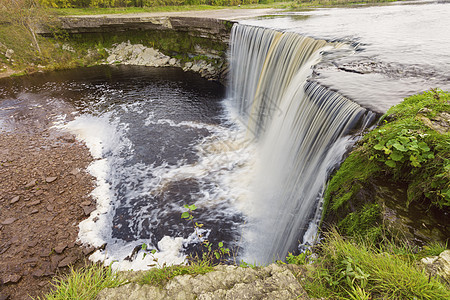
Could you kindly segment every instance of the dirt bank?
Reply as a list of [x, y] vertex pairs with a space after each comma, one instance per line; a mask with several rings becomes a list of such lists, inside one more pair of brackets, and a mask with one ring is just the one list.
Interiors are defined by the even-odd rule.
[[85, 257], [94, 249], [86, 249], [77, 243], [78, 225], [95, 207], [90, 195], [94, 185], [94, 180], [85, 170], [92, 160], [88, 149], [71, 135], [50, 127], [59, 115], [70, 112], [71, 108], [64, 105], [47, 106], [24, 100], [16, 103], [0, 102], [0, 299], [28, 299], [32, 297], [41, 296], [51, 288], [50, 282], [53, 276], [63, 274], [69, 270], [69, 265], [84, 265]]

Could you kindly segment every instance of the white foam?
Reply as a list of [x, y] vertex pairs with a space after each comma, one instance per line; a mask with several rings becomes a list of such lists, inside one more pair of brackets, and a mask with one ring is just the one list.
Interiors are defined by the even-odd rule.
[[184, 239], [180, 237], [173, 238], [165, 235], [158, 243], [158, 248], [161, 249], [153, 254], [151, 252], [142, 250], [137, 253], [136, 257], [131, 260], [125, 260], [124, 258], [132, 252], [132, 249], [123, 243], [119, 243], [110, 248], [108, 252], [104, 250], [98, 250], [91, 255], [90, 258], [93, 262], [101, 261], [106, 265], [111, 265], [113, 269], [123, 271], [128, 270], [132, 270], [136, 271], [141, 270], [146, 270], [152, 267], [161, 267], [165, 265], [174, 265], [186, 263], [186, 257], [180, 254], [183, 245]]
[[[80, 223], [79, 239], [85, 244], [97, 247], [107, 244], [105, 250], [98, 250], [89, 258], [94, 261], [102, 261], [107, 265], [112, 263], [113, 269], [126, 270], [144, 270], [152, 267], [155, 258], [159, 264], [184, 264], [186, 257], [180, 252], [185, 245], [201, 242], [195, 232], [186, 238], [165, 236], [158, 243], [157, 247], [160, 251], [152, 255], [148, 254], [144, 256], [144, 251], [139, 251], [134, 259], [126, 260], [137, 245], [144, 243], [150, 248], [157, 248], [148, 240], [138, 239], [130, 243], [112, 237], [114, 209], [119, 205], [113, 188], [120, 183], [125, 194], [122, 200], [127, 205], [132, 205], [131, 201], [150, 193], [157, 194], [165, 185], [175, 181], [194, 178], [199, 182], [201, 191], [195, 201], [197, 207], [212, 208], [220, 204], [226, 204], [220, 213], [231, 214], [242, 213], [245, 209], [245, 203], [248, 181], [251, 177], [252, 163], [256, 149], [247, 138], [243, 127], [236, 126], [226, 127], [219, 125], [188, 121], [176, 122], [169, 119], [155, 120], [152, 113], [145, 120], [145, 126], [165, 124], [177, 127], [188, 127], [207, 130], [212, 134], [199, 142], [193, 149], [197, 152], [198, 160], [190, 164], [181, 159], [177, 165], [162, 164], [158, 166], [136, 163], [129, 165], [123, 164], [124, 160], [133, 156], [133, 148], [131, 142], [126, 138], [127, 126], [119, 122], [119, 111], [140, 114], [144, 112], [141, 106], [135, 103], [131, 105], [120, 105], [112, 112], [100, 116], [82, 115], [67, 124], [59, 124], [58, 127], [70, 131], [86, 144], [96, 159], [87, 169], [97, 180], [97, 185], [92, 194], [97, 203], [97, 209], [84, 221]], [[159, 208], [135, 211], [138, 221], [135, 225], [138, 231], [143, 230], [142, 223], [145, 219], [152, 223], [158, 220]], [[169, 203], [164, 209], [183, 211], [181, 207], [174, 207]], [[205, 238], [210, 234], [210, 230], [201, 228], [200, 233]], [[231, 116], [231, 110], [226, 113]]]

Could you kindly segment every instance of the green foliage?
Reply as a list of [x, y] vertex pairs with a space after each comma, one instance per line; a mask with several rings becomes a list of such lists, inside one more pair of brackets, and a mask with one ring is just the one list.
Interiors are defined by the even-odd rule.
[[304, 265], [310, 262], [310, 255], [313, 253], [309, 250], [307, 250], [297, 255], [296, 256], [289, 252], [287, 258], [286, 256], [286, 261], [289, 265], [290, 264]]
[[444, 251], [448, 249], [448, 244], [446, 243], [434, 242], [424, 246], [423, 247], [418, 253], [418, 257], [420, 258], [434, 256], [438, 256]]
[[[450, 132], [434, 128], [434, 123], [443, 124], [446, 115], [450, 110], [450, 93], [438, 90], [433, 90], [406, 98], [403, 102], [393, 107], [382, 117], [381, 126], [365, 135], [356, 148], [344, 162], [328, 184], [324, 197], [324, 215], [339, 215], [340, 222], [338, 227], [346, 234], [366, 234], [370, 228], [364, 225], [366, 221], [376, 220], [375, 206], [368, 210], [361, 201], [356, 199], [363, 187], [367, 187], [371, 181], [381, 177], [385, 181], [390, 180], [407, 186], [407, 202], [403, 204], [408, 206], [411, 202], [425, 200], [432, 205], [442, 209], [450, 206]], [[369, 234], [377, 234], [381, 231], [375, 227]], [[365, 201], [375, 201], [366, 196]], [[378, 227], [377, 223], [371, 223]]]
[[[377, 247], [369, 241], [361, 240], [357, 242], [346, 240], [339, 235], [336, 231], [332, 231], [325, 237], [325, 241], [320, 246], [319, 257], [309, 275], [309, 279], [303, 285], [310, 297], [328, 297], [332, 299], [450, 299], [450, 290], [436, 278], [432, 278], [417, 268], [413, 252], [407, 248], [395, 249], [397, 246], [390, 244], [386, 247]], [[399, 255], [395, 253], [407, 251], [410, 255]], [[387, 252], [388, 248], [392, 250]]]
[[368, 236], [372, 240], [377, 240], [382, 234], [380, 225], [381, 217], [381, 207], [377, 204], [368, 203], [363, 206], [361, 210], [354, 212], [349, 213], [345, 218], [338, 222], [338, 228], [344, 235], [349, 236], [355, 236], [364, 235]]
[[40, 4], [47, 7], [58, 8], [81, 8], [85, 7], [98, 8], [116, 8], [133, 6], [131, 7], [155, 7], [170, 6], [193, 5], [229, 6], [232, 6], [253, 4], [257, 4], [259, 0], [39, 0]]
[[[207, 240], [204, 239], [202, 235], [198, 232], [198, 228], [204, 227], [204, 224], [198, 223], [194, 221], [193, 212], [198, 208], [194, 205], [187, 205], [187, 204], [183, 206], [188, 210], [182, 213], [181, 218], [185, 219], [192, 222], [195, 232], [199, 240], [203, 240], [203, 245], [207, 251], [203, 251], [201, 261], [210, 261], [212, 265], [214, 261], [220, 261], [226, 258], [225, 257], [230, 255], [230, 248], [225, 248], [223, 242], [219, 242], [217, 247], [213, 250], [213, 245]], [[199, 260], [198, 256], [192, 260]]]
[[142, 278], [139, 281], [140, 284], [149, 284], [157, 286], [162, 287], [171, 279], [179, 275], [195, 275], [204, 274], [209, 272], [213, 270], [213, 266], [211, 265], [210, 261], [206, 260], [199, 260], [192, 262], [188, 265], [163, 266], [159, 268], [153, 268], [146, 272]]
[[380, 135], [385, 133], [387, 129], [381, 129], [377, 132], [381, 134], [374, 138], [379, 142], [372, 148], [378, 151], [375, 155], [370, 157], [370, 159], [376, 159], [383, 162], [390, 167], [393, 168], [397, 167], [397, 164], [408, 164], [413, 167], [421, 167], [421, 164], [435, 158], [434, 154], [429, 147], [426, 142], [418, 140], [423, 136], [417, 136], [415, 131], [406, 129], [402, 129], [399, 134], [392, 139], [386, 140]]
[[69, 299], [88, 300], [95, 299], [97, 295], [102, 289], [119, 286], [125, 283], [123, 280], [118, 279], [117, 275], [112, 271], [111, 267], [107, 267], [97, 264], [92, 264], [92, 265], [78, 269], [71, 268], [70, 273], [66, 276], [59, 278], [53, 279], [52, 285], [54, 287], [53, 291], [46, 295], [43, 299], [50, 300], [65, 300]]

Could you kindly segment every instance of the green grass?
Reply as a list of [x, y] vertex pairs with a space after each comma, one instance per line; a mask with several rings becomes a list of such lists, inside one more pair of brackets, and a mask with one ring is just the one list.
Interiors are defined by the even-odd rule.
[[167, 6], [145, 7], [133, 7], [111, 8], [50, 8], [49, 10], [58, 15], [86, 15], [109, 14], [122, 14], [137, 13], [160, 12], [185, 11], [197, 11], [212, 10], [228, 8], [223, 6], [199, 5], [183, 5], [181, 6]]
[[211, 260], [195, 260], [189, 263], [189, 265], [183, 265], [163, 266], [160, 268], [156, 267], [149, 270], [144, 275], [139, 281], [140, 284], [148, 284], [160, 287], [163, 287], [168, 281], [176, 276], [183, 275], [194, 275], [205, 274], [213, 270], [213, 265]]
[[305, 289], [311, 297], [323, 297], [331, 299], [450, 299], [450, 290], [437, 278], [431, 278], [416, 266], [417, 257], [412, 249], [404, 245], [397, 246], [392, 243], [386, 243], [383, 247], [376, 246], [369, 241], [362, 239], [357, 241], [345, 239], [335, 231], [330, 231], [320, 246], [319, 257], [314, 264], [309, 266], [308, 280], [302, 282]]
[[101, 8], [97, 7], [77, 8], [49, 8], [49, 10], [58, 15], [66, 16], [67, 15], [87, 15], [110, 14], [146, 13], [159, 12], [195, 11], [201, 11], [225, 9], [259, 9], [268, 8], [292, 10], [302, 10], [316, 7], [339, 6], [348, 6], [364, 4], [371, 4], [393, 2], [397, 0], [314, 0], [280, 1], [266, 0], [256, 4], [243, 4], [239, 6], [235, 5], [230, 6], [216, 5], [179, 5], [142, 7], [119, 7]]
[[98, 294], [102, 289], [107, 288], [116, 287], [124, 284], [124, 281], [119, 279], [110, 267], [105, 267], [98, 264], [94, 264], [78, 269], [71, 269], [69, 275], [62, 277], [53, 279], [52, 284], [54, 287], [54, 291], [48, 294], [43, 298], [39, 298], [37, 299], [56, 300], [66, 300], [70, 299], [83, 300], [88, 300], [95, 299]]

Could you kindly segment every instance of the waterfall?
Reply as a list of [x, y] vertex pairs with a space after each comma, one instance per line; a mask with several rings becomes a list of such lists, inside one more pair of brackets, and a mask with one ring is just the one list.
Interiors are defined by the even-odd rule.
[[350, 130], [364, 123], [371, 114], [354, 102], [311, 81], [312, 67], [320, 61], [322, 52], [343, 46], [302, 36], [298, 34], [236, 24], [232, 29], [230, 59], [231, 67], [228, 94], [243, 123], [247, 126], [248, 136], [255, 139], [261, 152], [258, 166], [250, 188], [253, 211], [244, 232], [244, 260], [251, 263], [269, 263], [276, 259], [282, 259], [300, 243], [307, 242], [301, 237], [314, 235], [316, 225], [320, 218], [321, 196], [329, 173], [339, 162], [347, 149], [354, 141], [348, 134]]

